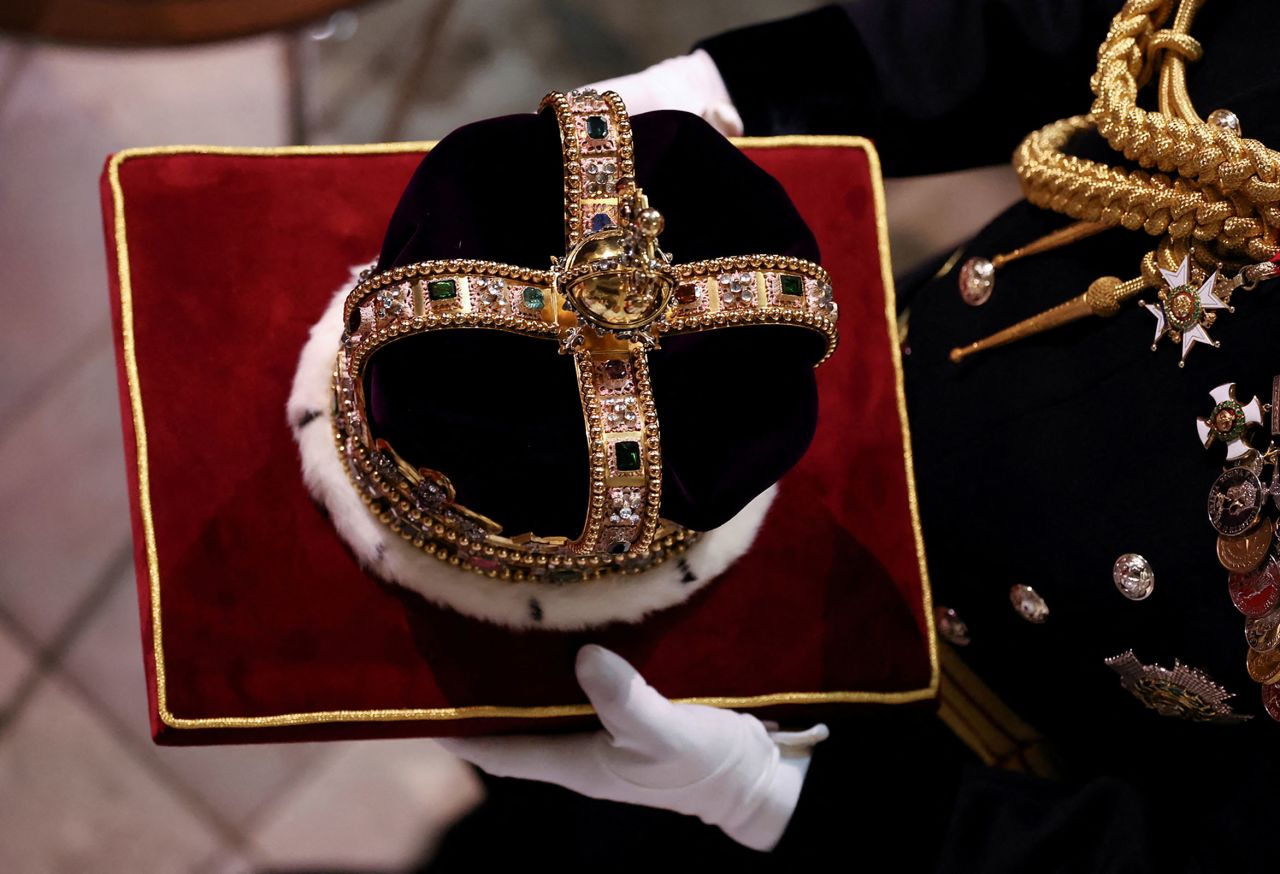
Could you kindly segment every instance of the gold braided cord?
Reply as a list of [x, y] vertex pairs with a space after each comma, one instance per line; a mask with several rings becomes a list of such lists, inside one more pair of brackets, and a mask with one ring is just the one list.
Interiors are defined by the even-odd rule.
[[[1280, 156], [1259, 141], [1242, 137], [1233, 131], [1201, 120], [1187, 95], [1185, 85], [1185, 61], [1200, 58], [1200, 44], [1186, 33], [1192, 17], [1205, 0], [1183, 0], [1171, 29], [1159, 30], [1171, 11], [1172, 0], [1129, 0], [1114, 20], [1099, 51], [1099, 63], [1091, 83], [1096, 98], [1090, 111], [1100, 132], [1113, 148], [1139, 164], [1215, 187], [1224, 194], [1239, 192], [1272, 228], [1280, 225]], [[1165, 61], [1160, 72], [1161, 112], [1150, 112], [1136, 106], [1136, 96], [1163, 54]]]
[[1013, 164], [1027, 199], [1033, 204], [1084, 221], [1142, 231], [1157, 237], [1167, 235], [1181, 249], [1190, 241], [1215, 245], [1219, 255], [1265, 261], [1274, 251], [1274, 243], [1268, 238], [1267, 229], [1253, 205], [1238, 197], [1229, 197], [1192, 181], [1139, 170], [1129, 170], [1064, 154], [1062, 150], [1072, 136], [1093, 126], [1091, 116], [1077, 116], [1052, 123], [1028, 136], [1015, 151]]
[[[1098, 67], [1091, 80], [1096, 97], [1090, 114], [1056, 122], [1030, 135], [1015, 152], [1014, 165], [1030, 202], [1075, 218], [1168, 237], [1164, 247], [1186, 251], [1188, 243], [1206, 267], [1216, 260], [1268, 260], [1277, 250], [1275, 229], [1280, 227], [1280, 157], [1256, 140], [1248, 140], [1227, 128], [1201, 121], [1185, 89], [1185, 64], [1202, 56], [1200, 44], [1185, 31], [1204, 0], [1181, 0], [1171, 28], [1160, 29], [1172, 12], [1173, 0], [1129, 0], [1114, 20], [1100, 49]], [[1113, 148], [1149, 170], [1129, 170], [1065, 155], [1062, 150], [1073, 135], [1095, 126]], [[1151, 112], [1136, 106], [1136, 94], [1158, 71], [1161, 111]]]
[[[1234, 127], [1202, 121], [1185, 88], [1186, 63], [1201, 59], [1203, 48], [1188, 32], [1193, 17], [1206, 0], [1179, 0], [1174, 13], [1174, 0], [1127, 0], [1099, 49], [1097, 68], [1090, 82], [1096, 97], [1090, 113], [1057, 121], [1029, 135], [1014, 152], [1013, 164], [1028, 202], [1090, 225], [1141, 230], [1158, 239], [1155, 249], [1142, 259], [1140, 276], [1124, 282], [1114, 277], [1099, 277], [1084, 294], [950, 353], [953, 362], [1088, 315], [1113, 316], [1123, 303], [1165, 283], [1160, 270], [1173, 271], [1188, 257], [1207, 275], [1224, 267], [1239, 269], [1243, 287], [1251, 287], [1277, 252], [1277, 231], [1280, 227], [1280, 156], [1255, 140], [1243, 139]], [[1112, 148], [1142, 169], [1129, 169], [1067, 155], [1064, 151], [1072, 136], [1095, 127]], [[1136, 103], [1138, 92], [1157, 75], [1158, 112], [1143, 110]], [[1053, 241], [1045, 238], [1025, 248], [1045, 249]]]

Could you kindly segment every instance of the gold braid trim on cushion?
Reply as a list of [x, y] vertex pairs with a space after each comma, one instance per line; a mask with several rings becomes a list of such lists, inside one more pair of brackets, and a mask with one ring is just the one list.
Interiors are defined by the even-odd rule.
[[[789, 325], [815, 332], [825, 340], [818, 365], [835, 350], [837, 310], [827, 272], [816, 264], [789, 256], [753, 254], [675, 265], [656, 243], [664, 221], [635, 183], [631, 129], [621, 100], [613, 93], [550, 94], [541, 105], [554, 111], [560, 128], [565, 172], [566, 254], [545, 271], [481, 260], [428, 261], [363, 276], [344, 303], [346, 326], [334, 376], [334, 436], [356, 490], [381, 521], [417, 547], [455, 566], [500, 579], [574, 582], [619, 573], [639, 573], [686, 549], [700, 535], [660, 516], [663, 472], [659, 423], [649, 377], [648, 354], [663, 336], [750, 325]], [[363, 375], [374, 352], [400, 339], [433, 330], [490, 329], [555, 340], [574, 360], [588, 446], [589, 493], [586, 523], [578, 535], [505, 534], [500, 523], [465, 506], [445, 472], [413, 467], [369, 430]]]

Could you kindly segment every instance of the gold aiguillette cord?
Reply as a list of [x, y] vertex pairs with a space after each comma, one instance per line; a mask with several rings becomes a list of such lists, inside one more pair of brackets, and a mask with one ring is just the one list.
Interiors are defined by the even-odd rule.
[[966, 346], [954, 348], [950, 353], [950, 360], [956, 364], [973, 354], [1006, 344], [1093, 315], [1108, 317], [1117, 313], [1122, 303], [1136, 296], [1151, 286], [1142, 276], [1125, 282], [1115, 277], [1102, 277], [1092, 283], [1086, 292], [1063, 303]]

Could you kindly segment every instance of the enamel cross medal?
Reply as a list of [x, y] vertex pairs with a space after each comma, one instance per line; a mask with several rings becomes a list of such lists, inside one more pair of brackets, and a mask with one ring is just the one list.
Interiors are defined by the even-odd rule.
[[1189, 282], [1189, 259], [1185, 257], [1175, 272], [1159, 269], [1168, 287], [1159, 291], [1160, 304], [1142, 304], [1158, 320], [1152, 347], [1154, 352], [1161, 337], [1167, 334], [1175, 343], [1180, 342], [1182, 349], [1179, 367], [1183, 367], [1190, 349], [1198, 342], [1217, 347], [1218, 343], [1210, 338], [1207, 331], [1216, 318], [1215, 310], [1232, 310], [1228, 302], [1221, 299], [1213, 292], [1218, 272], [1211, 273], [1198, 290]]
[[[1280, 606], [1280, 560], [1274, 548], [1280, 522], [1265, 513], [1269, 498], [1280, 509], [1280, 466], [1276, 466], [1278, 453], [1274, 438], [1280, 437], [1280, 375], [1273, 379], [1272, 405], [1263, 405], [1256, 396], [1245, 403], [1238, 399], [1236, 383], [1224, 383], [1209, 391], [1214, 405], [1208, 416], [1196, 420], [1197, 437], [1207, 449], [1216, 442], [1225, 445], [1227, 465], [1211, 486], [1207, 503], [1208, 520], [1218, 534], [1216, 550], [1219, 563], [1228, 573], [1228, 593], [1234, 607], [1243, 615], [1247, 670], [1251, 678], [1262, 686], [1263, 709], [1275, 720], [1280, 721]], [[1271, 443], [1264, 452], [1252, 445], [1252, 432], [1262, 428], [1266, 414], [1272, 414]], [[1263, 484], [1262, 473], [1267, 466], [1274, 466], [1270, 484]]]
[[1257, 396], [1245, 405], [1236, 399], [1236, 383], [1226, 383], [1211, 389], [1210, 394], [1215, 404], [1209, 416], [1197, 419], [1197, 434], [1207, 450], [1215, 441], [1227, 445], [1227, 461], [1233, 461], [1245, 455], [1251, 448], [1244, 439], [1246, 430], [1251, 426], [1262, 425], [1263, 408]]

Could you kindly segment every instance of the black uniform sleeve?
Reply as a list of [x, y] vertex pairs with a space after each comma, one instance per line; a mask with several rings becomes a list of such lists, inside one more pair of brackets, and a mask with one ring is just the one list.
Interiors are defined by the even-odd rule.
[[899, 872], [932, 872], [937, 865], [963, 773], [980, 762], [941, 722], [929, 708], [890, 708], [882, 712], [868, 712], [842, 723], [830, 722], [831, 738], [815, 747], [799, 801], [780, 841], [768, 858], [771, 869], [792, 871], [836, 869], [854, 871], [882, 870], [876, 859], [893, 859], [891, 870]]
[[1087, 112], [1093, 97], [1087, 83], [1096, 63], [1096, 51], [1121, 0], [864, 0], [724, 33], [697, 44], [714, 59], [749, 135], [804, 133], [865, 135], [876, 141], [886, 175], [901, 176], [947, 171], [1004, 162], [1025, 133], [1057, 118]]

